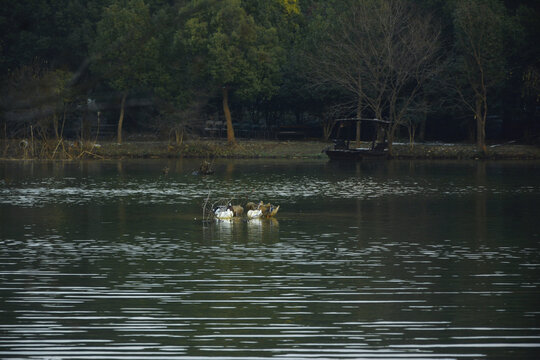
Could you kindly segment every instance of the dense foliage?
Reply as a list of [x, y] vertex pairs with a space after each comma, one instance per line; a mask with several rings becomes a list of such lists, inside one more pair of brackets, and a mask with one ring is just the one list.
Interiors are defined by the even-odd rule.
[[[0, 9], [0, 73], [2, 93], [0, 104], [3, 138], [53, 137], [88, 138], [101, 126], [103, 135], [109, 130], [121, 143], [123, 126], [132, 134], [176, 135], [177, 140], [185, 132], [194, 135], [224, 134], [233, 143], [236, 136], [276, 136], [281, 128], [282, 133], [322, 137], [336, 136], [335, 120], [345, 118], [377, 118], [389, 121], [385, 136], [392, 142], [402, 137], [408, 140], [476, 141], [479, 151], [484, 149], [488, 140], [517, 140], [539, 143], [540, 131], [540, 9], [536, 1], [470, 0], [78, 0], [6, 2]], [[340, 136], [359, 137], [366, 141], [377, 134], [368, 122], [357, 129], [342, 129]]]

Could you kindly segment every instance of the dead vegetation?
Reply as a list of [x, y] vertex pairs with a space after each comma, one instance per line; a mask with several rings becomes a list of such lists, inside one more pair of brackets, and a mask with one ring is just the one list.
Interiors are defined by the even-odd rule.
[[[45, 140], [30, 137], [21, 139], [0, 139], [0, 157], [4, 159], [60, 159], [65, 160], [102, 159], [187, 158], [195, 158], [204, 159], [211, 163], [212, 159], [222, 158], [249, 159], [291, 159], [324, 160], [328, 159], [323, 150], [332, 145], [328, 142], [314, 141], [243, 140], [239, 140], [237, 146], [229, 146], [224, 140], [198, 139], [185, 140], [179, 145], [173, 145], [166, 141], [128, 141], [120, 145], [115, 142], [105, 142], [58, 139], [49, 139]], [[394, 158], [401, 159], [540, 159], [540, 147], [536, 146], [513, 143], [493, 144], [487, 147], [486, 155], [479, 154], [474, 144], [428, 144], [418, 143], [412, 148], [406, 143], [394, 145]], [[369, 143], [363, 143], [367, 148]]]

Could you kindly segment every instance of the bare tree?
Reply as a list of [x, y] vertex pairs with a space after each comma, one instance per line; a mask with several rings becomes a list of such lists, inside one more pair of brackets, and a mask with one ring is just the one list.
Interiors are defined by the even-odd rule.
[[310, 58], [315, 77], [319, 82], [341, 87], [357, 98], [357, 117], [361, 119], [363, 111], [370, 111], [376, 118], [390, 121], [387, 134], [390, 154], [392, 150], [392, 144], [399, 126], [406, 124], [405, 117], [411, 106], [417, 100], [421, 87], [438, 71], [439, 41], [439, 30], [433, 25], [430, 17], [420, 13], [407, 0], [349, 0], [349, 8], [346, 14], [335, 19], [335, 23], [328, 30], [328, 35]]
[[478, 151], [486, 153], [486, 135], [485, 131], [488, 109], [488, 94], [503, 78], [505, 74], [504, 67], [504, 48], [503, 44], [504, 18], [504, 8], [501, 2], [497, 0], [459, 0], [454, 15], [454, 23], [456, 32], [458, 56], [458, 73], [456, 77], [458, 84], [457, 89], [460, 96], [465, 105], [470, 108], [476, 121], [476, 139]]

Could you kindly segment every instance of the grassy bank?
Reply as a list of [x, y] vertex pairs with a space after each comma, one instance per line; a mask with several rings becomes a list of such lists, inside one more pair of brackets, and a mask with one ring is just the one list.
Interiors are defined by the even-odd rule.
[[410, 158], [415, 159], [492, 159], [540, 159], [540, 147], [536, 146], [510, 143], [504, 144], [496, 144], [488, 146], [486, 155], [478, 152], [475, 145], [469, 144], [417, 144], [412, 148], [408, 145], [394, 145], [394, 157], [406, 159]]
[[[60, 144], [43, 144], [37, 143], [24, 147], [19, 141], [3, 142], [1, 158], [8, 159], [66, 159], [70, 160], [85, 159], [177, 158], [179, 157], [196, 158], [274, 158], [285, 159], [289, 158], [312, 159], [328, 159], [322, 150], [331, 146], [330, 143], [314, 141], [244, 140], [240, 140], [236, 146], [231, 146], [221, 140], [202, 140], [187, 140], [180, 144], [171, 144], [166, 142], [150, 141], [130, 141], [120, 145], [114, 142], [88, 143], [84, 144], [64, 141]], [[488, 153], [484, 156], [478, 153], [474, 145], [464, 144], [416, 144], [413, 148], [407, 144], [394, 144], [394, 158], [403, 159], [476, 159], [480, 158], [497, 159], [540, 159], [540, 147], [507, 143], [488, 146]], [[370, 146], [365, 142], [364, 147]]]
[[310, 141], [280, 141], [258, 140], [239, 140], [236, 146], [227, 145], [226, 141], [216, 140], [194, 140], [192, 141], [184, 141], [181, 145], [153, 142], [136, 142], [119, 145], [113, 143], [103, 144], [100, 148], [96, 150], [98, 154], [109, 157], [144, 158], [188, 157], [189, 158], [313, 158], [324, 158], [326, 155], [321, 151], [328, 145], [322, 142]]

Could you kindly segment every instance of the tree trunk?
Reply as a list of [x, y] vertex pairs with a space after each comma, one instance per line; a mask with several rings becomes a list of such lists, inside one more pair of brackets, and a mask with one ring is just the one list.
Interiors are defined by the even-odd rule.
[[379, 143], [383, 143], [385, 140], [385, 128], [383, 125], [379, 124], [377, 124], [376, 127], [376, 142]]
[[59, 124], [58, 117], [55, 112], [55, 114], [53, 116], [53, 126], [56, 140], [58, 140], [60, 137], [58, 127], [59, 129]]
[[[393, 156], [393, 143], [395, 136], [396, 131], [398, 126], [394, 123], [393, 123], [388, 126], [388, 127], [386, 131], [386, 137], [384, 138], [383, 136], [383, 143], [385, 139], [386, 140], [387, 144], [388, 152], [389, 157]], [[383, 134], [385, 133], [384, 129], [381, 125], [381, 128], [383, 128]]]
[[127, 92], [123, 94], [121, 102], [120, 116], [119, 117], [117, 132], [117, 143], [120, 144], [122, 143], [122, 131], [124, 116], [125, 109], [125, 105], [127, 94]]
[[361, 128], [362, 108], [362, 104], [361, 97], [359, 97], [358, 101], [357, 114], [356, 131], [356, 141], [357, 147], [360, 147], [361, 143]]
[[362, 83], [361, 76], [359, 73], [358, 80], [358, 90], [359, 88], [358, 95], [357, 114], [357, 118], [358, 120], [356, 126], [356, 139], [357, 147], [360, 147], [361, 141], [361, 129], [362, 107]]
[[477, 96], [476, 101], [476, 111], [475, 109], [476, 114], [477, 136], [477, 150], [484, 154], [487, 152], [486, 143], [486, 139], [485, 126], [487, 114], [487, 105], [485, 100]]
[[236, 144], [235, 136], [232, 121], [231, 115], [228, 103], [228, 89], [225, 85], [222, 89], [223, 97], [223, 109], [226, 120], [227, 128], [227, 140], [229, 144]]
[[84, 141], [86, 139], [87, 135], [86, 126], [87, 122], [88, 110], [86, 109], [82, 116], [81, 120], [80, 133], [80, 137], [81, 141]]
[[182, 130], [176, 129], [175, 132], [175, 137], [176, 145], [181, 145], [183, 141], [183, 139], [184, 131]]
[[423, 142], [425, 139], [426, 127], [427, 117], [425, 113], [424, 113], [422, 117], [421, 121], [419, 125], [418, 135], [417, 138], [419, 142]]
[[357, 147], [360, 147], [361, 145], [361, 136], [360, 138], [361, 132], [361, 120], [358, 120], [356, 126], [356, 141]]

